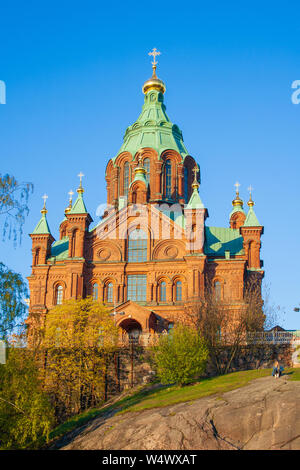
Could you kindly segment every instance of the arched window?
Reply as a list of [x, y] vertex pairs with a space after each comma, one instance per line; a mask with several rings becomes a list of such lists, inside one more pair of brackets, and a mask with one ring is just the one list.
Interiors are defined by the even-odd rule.
[[188, 180], [189, 174], [188, 169], [186, 166], [184, 169], [184, 198], [186, 203], [188, 203]]
[[147, 261], [147, 235], [143, 230], [139, 229], [134, 229], [128, 236], [128, 262], [143, 262]]
[[172, 194], [172, 168], [171, 161], [169, 160], [167, 160], [165, 166], [165, 184], [166, 192], [165, 190], [166, 196], [167, 198], [171, 198]]
[[150, 180], [150, 160], [149, 158], [145, 158], [143, 164], [144, 167], [146, 171], [146, 179], [149, 184]]
[[220, 301], [221, 299], [221, 283], [219, 281], [215, 281], [214, 286], [214, 291], [215, 299], [216, 301]]
[[108, 303], [112, 303], [113, 301], [113, 285], [111, 282], [107, 284], [106, 289], [106, 300]]
[[34, 259], [34, 266], [38, 265], [39, 263], [39, 256], [40, 250], [38, 247], [35, 252]]
[[75, 257], [76, 243], [77, 230], [74, 230], [72, 234], [71, 245], [71, 257]]
[[94, 284], [93, 285], [93, 300], [98, 300], [98, 284], [96, 283]]
[[182, 283], [181, 281], [177, 281], [175, 285], [175, 289], [176, 301], [182, 301]]
[[58, 285], [56, 288], [56, 305], [60, 305], [62, 304], [63, 296], [63, 287], [62, 285]]
[[166, 302], [166, 283], [167, 282], [163, 281], [160, 283], [159, 290], [159, 296], [160, 302]]
[[123, 186], [123, 192], [125, 196], [128, 196], [129, 182], [129, 175], [130, 169], [129, 162], [126, 162], [124, 165], [124, 169]]

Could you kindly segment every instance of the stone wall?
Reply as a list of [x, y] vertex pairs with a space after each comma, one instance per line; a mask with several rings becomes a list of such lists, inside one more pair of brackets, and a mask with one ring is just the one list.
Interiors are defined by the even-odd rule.
[[[131, 347], [124, 347], [119, 349], [110, 359], [108, 365], [106, 393], [106, 398], [110, 397], [134, 386], [149, 383], [155, 379], [155, 372], [152, 364], [149, 350], [143, 347], [134, 345]], [[292, 348], [290, 344], [265, 344], [261, 345], [251, 346], [241, 348], [240, 352], [232, 362], [227, 372], [232, 372], [244, 370], [264, 368], [271, 368], [276, 359], [285, 367], [292, 367]], [[224, 347], [220, 352], [221, 363], [224, 371], [230, 357], [231, 352], [229, 348]], [[206, 371], [205, 376], [213, 376], [219, 373], [213, 361], [209, 360]]]

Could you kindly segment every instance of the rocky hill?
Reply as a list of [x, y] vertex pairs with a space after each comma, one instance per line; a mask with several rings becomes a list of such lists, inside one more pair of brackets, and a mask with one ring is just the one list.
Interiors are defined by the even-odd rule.
[[55, 448], [65, 449], [146, 450], [164, 450], [179, 449], [183, 450], [202, 449], [229, 449], [233, 450], [244, 449], [300, 449], [300, 382], [288, 380], [287, 375], [278, 379], [267, 377], [255, 380], [247, 386], [226, 393], [221, 396], [212, 396], [170, 406], [137, 412], [131, 412], [117, 415], [115, 411], [94, 419], [84, 426], [70, 433], [56, 443]]

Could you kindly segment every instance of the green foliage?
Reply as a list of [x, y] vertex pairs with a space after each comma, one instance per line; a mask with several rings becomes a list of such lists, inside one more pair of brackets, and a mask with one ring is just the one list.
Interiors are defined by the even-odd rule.
[[45, 359], [43, 367], [44, 383], [45, 389], [51, 397], [56, 410], [56, 415], [60, 421], [85, 409], [97, 406], [103, 402], [105, 398], [106, 375], [109, 356], [116, 348], [118, 336], [117, 328], [104, 305], [89, 297], [84, 299], [71, 299], [54, 308], [47, 314], [45, 327], [42, 335], [41, 350], [45, 352]]
[[0, 215], [5, 216], [1, 220], [4, 240], [7, 236], [10, 240], [12, 237], [15, 245], [17, 241], [17, 236], [19, 232], [21, 241], [22, 229], [25, 219], [29, 212], [28, 203], [29, 196], [33, 191], [33, 187], [32, 183], [19, 183], [13, 176], [6, 174], [3, 177], [0, 173]]
[[49, 433], [54, 423], [54, 415], [47, 397], [42, 390], [37, 367], [31, 352], [22, 348], [11, 348], [9, 351], [7, 362], [0, 365], [0, 449], [28, 449], [37, 448], [44, 442], [48, 440]]
[[165, 384], [170, 383], [176, 383], [181, 385], [189, 383], [204, 372], [209, 353], [205, 342], [198, 332], [195, 328], [178, 324], [169, 335], [162, 335], [159, 340], [158, 345], [153, 348], [153, 357], [159, 379]]
[[23, 302], [24, 297], [28, 296], [27, 288], [20, 274], [14, 272], [9, 269], [4, 264], [0, 262], [0, 339], [6, 339], [8, 335], [16, 325], [16, 322], [21, 319], [27, 311], [27, 307]]

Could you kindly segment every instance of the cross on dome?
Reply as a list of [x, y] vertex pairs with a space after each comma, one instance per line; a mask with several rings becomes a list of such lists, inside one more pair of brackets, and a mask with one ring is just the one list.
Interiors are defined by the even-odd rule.
[[236, 190], [236, 194], [239, 194], [239, 187], [241, 186], [239, 182], [236, 182], [234, 185]]
[[46, 200], [48, 199], [48, 195], [44, 194], [42, 197], [42, 198], [44, 202], [43, 208], [42, 208], [41, 212], [42, 214], [46, 214], [47, 213], [46, 204]]
[[152, 65], [155, 66], [157, 65], [156, 56], [162, 55], [160, 54], [162, 53], [155, 48], [154, 47], [152, 51], [148, 53], [149, 56], [153, 56], [153, 58]]
[[78, 187], [77, 191], [80, 195], [81, 194], [85, 191], [84, 190], [82, 186], [82, 177], [85, 176], [81, 171], [78, 175], [78, 176], [80, 179], [79, 189]]

